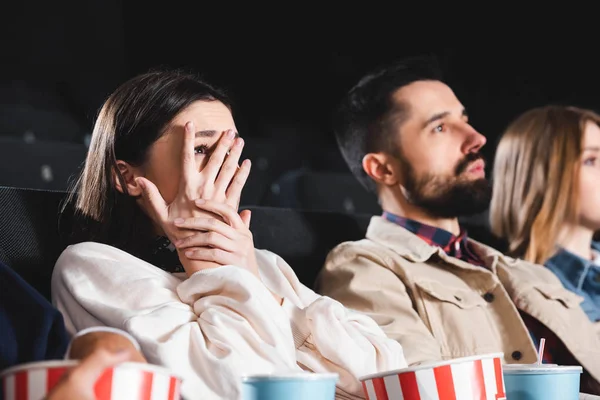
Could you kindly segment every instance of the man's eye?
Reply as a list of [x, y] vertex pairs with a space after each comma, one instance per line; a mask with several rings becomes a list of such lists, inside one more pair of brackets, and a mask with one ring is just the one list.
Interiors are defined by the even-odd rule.
[[440, 133], [445, 131], [446, 130], [445, 125], [446, 124], [441, 124], [439, 125], [434, 128], [434, 132], [438, 132]]

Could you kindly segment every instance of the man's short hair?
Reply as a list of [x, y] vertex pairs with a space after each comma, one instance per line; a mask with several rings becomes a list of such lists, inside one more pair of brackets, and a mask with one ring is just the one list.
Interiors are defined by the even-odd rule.
[[362, 160], [366, 154], [373, 152], [386, 151], [396, 154], [398, 150], [394, 135], [397, 125], [403, 121], [408, 111], [407, 106], [395, 103], [392, 95], [399, 89], [416, 81], [429, 80], [441, 81], [442, 77], [436, 58], [431, 56], [422, 56], [405, 59], [392, 64], [380, 67], [364, 76], [345, 96], [336, 111], [334, 118], [334, 131], [340, 150], [352, 173], [367, 189], [375, 193], [376, 189], [375, 183], [365, 172], [362, 167]]

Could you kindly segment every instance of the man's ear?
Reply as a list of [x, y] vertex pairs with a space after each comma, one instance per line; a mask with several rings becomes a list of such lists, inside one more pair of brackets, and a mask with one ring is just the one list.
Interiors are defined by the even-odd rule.
[[[139, 169], [121, 160], [117, 160], [117, 165], [116, 169], [113, 169], [112, 178], [115, 184], [115, 188], [122, 193], [128, 193], [130, 196], [137, 197], [142, 195], [142, 188], [137, 183], [135, 179], [141, 176]], [[119, 174], [120, 176], [123, 179], [119, 179]]]
[[386, 153], [381, 152], [379, 153], [369, 153], [363, 157], [362, 164], [363, 169], [367, 175], [377, 183], [382, 185], [389, 186], [397, 185], [399, 181], [399, 175], [398, 160]]

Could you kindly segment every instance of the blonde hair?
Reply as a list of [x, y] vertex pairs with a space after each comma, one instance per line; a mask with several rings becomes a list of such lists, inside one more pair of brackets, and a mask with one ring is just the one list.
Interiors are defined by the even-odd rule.
[[566, 223], [576, 221], [579, 207], [578, 188], [578, 179], [583, 136], [586, 124], [590, 121], [600, 125], [600, 116], [592, 111], [573, 107], [547, 106], [527, 111], [510, 124], [503, 135], [497, 148], [493, 176], [493, 195], [490, 208], [490, 221], [493, 234], [508, 241], [508, 254], [532, 262], [542, 264], [554, 254], [560, 231]]

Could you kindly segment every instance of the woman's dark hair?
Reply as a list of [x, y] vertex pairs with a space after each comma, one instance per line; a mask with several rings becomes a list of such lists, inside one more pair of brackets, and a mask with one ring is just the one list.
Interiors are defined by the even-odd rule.
[[[139, 256], [154, 235], [150, 219], [138, 206], [135, 198], [129, 195], [123, 178], [117, 167], [117, 160], [124, 161], [133, 166], [140, 166], [146, 162], [150, 147], [164, 135], [171, 121], [181, 112], [193, 103], [199, 101], [219, 101], [231, 109], [231, 104], [224, 93], [193, 75], [179, 71], [162, 71], [147, 73], [133, 78], [122, 85], [107, 99], [100, 111], [94, 127], [91, 141], [84, 168], [67, 200], [66, 207], [73, 209], [75, 220], [71, 221], [72, 233], [67, 240], [71, 243], [86, 240], [91, 240], [111, 245]], [[117, 190], [115, 180], [119, 180], [125, 194]]]

